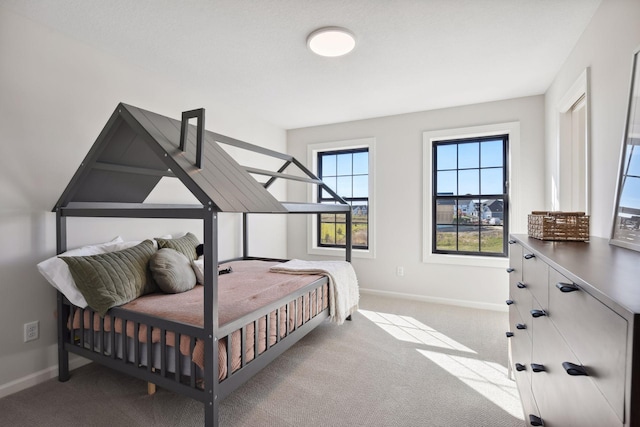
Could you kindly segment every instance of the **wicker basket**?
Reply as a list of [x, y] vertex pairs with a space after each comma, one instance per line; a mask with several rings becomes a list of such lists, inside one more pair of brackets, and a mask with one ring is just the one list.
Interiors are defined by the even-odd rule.
[[589, 216], [582, 212], [561, 212], [533, 211], [528, 217], [528, 236], [542, 240], [575, 241], [589, 241]]

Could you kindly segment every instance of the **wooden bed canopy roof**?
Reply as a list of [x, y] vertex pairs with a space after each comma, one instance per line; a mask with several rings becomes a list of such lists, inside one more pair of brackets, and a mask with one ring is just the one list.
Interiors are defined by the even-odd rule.
[[[209, 131], [204, 129], [204, 108], [184, 112], [180, 121], [120, 102], [54, 207], [52, 211], [74, 216], [103, 216], [96, 213], [108, 209], [116, 216], [115, 211], [143, 210], [147, 214], [156, 207], [164, 216], [183, 217], [178, 211], [205, 208], [216, 212], [279, 213], [350, 212], [350, 206], [339, 196], [292, 156], [271, 150]], [[267, 189], [278, 178], [300, 181], [320, 186], [337, 201], [336, 205], [284, 202], [278, 201]], [[163, 177], [177, 177], [202, 205], [164, 205], [152, 206], [144, 201]], [[283, 164], [277, 172], [239, 165], [219, 144], [225, 144], [281, 160]], [[299, 175], [283, 173], [291, 165], [298, 168]], [[269, 177], [267, 183], [261, 183], [252, 175], [260, 175]], [[197, 125], [189, 124], [189, 120], [196, 118]]]

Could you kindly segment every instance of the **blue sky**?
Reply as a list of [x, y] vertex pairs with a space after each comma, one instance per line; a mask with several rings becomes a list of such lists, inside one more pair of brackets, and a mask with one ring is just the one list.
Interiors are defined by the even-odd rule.
[[503, 194], [503, 146], [502, 139], [473, 142], [457, 144], [437, 145], [437, 193], [458, 195], [473, 194]]
[[328, 156], [323, 156], [322, 171], [322, 180], [342, 197], [368, 197], [368, 152], [359, 152], [357, 153], [346, 153]]

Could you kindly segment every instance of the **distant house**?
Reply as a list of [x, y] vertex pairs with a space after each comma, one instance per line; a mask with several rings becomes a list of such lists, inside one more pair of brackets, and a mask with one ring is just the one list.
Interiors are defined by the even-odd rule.
[[502, 222], [503, 220], [504, 205], [502, 200], [492, 199], [485, 199], [487, 200], [475, 201], [474, 200], [459, 204], [457, 209], [460, 215], [469, 217], [478, 221], [487, 222], [491, 220]]
[[492, 218], [497, 218], [502, 221], [504, 219], [503, 214], [504, 216], [504, 201], [497, 199], [493, 199], [485, 201], [486, 206], [490, 209]]
[[367, 216], [368, 214], [368, 208], [367, 206], [363, 206], [357, 205], [358, 206], [353, 206], [352, 210], [354, 216]]

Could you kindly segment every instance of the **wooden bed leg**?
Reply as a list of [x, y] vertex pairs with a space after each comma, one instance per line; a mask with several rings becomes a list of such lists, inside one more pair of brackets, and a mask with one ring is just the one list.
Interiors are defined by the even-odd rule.
[[155, 394], [157, 390], [156, 388], [156, 384], [149, 382], [147, 384], [147, 391], [148, 395], [153, 395]]
[[[147, 394], [150, 396], [155, 394], [157, 390], [157, 385], [151, 382], [147, 382]], [[156, 370], [153, 366], [150, 371], [155, 372]]]

